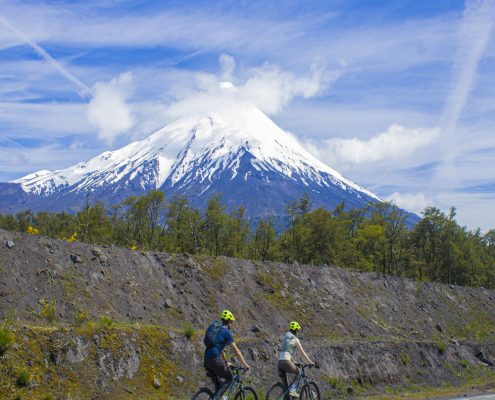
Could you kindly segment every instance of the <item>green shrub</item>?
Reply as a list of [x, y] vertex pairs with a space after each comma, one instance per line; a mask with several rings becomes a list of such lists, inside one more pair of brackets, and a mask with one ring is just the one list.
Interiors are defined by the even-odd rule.
[[98, 322], [98, 327], [101, 329], [111, 330], [114, 326], [114, 321], [108, 316], [105, 315], [101, 316], [99, 321]]
[[28, 371], [26, 370], [21, 370], [17, 372], [16, 381], [16, 385], [19, 387], [26, 387], [29, 382], [30, 378], [30, 375]]
[[43, 397], [42, 396], [42, 400], [52, 400], [54, 399], [52, 394], [48, 394]]
[[78, 310], [77, 309], [74, 313], [74, 317], [75, 325], [78, 326], [82, 325], [84, 322], [88, 321], [89, 317], [87, 312]]
[[191, 323], [187, 323], [184, 325], [183, 332], [184, 334], [188, 340], [192, 340], [195, 334], [195, 330], [192, 324]]
[[[327, 381], [332, 388], [337, 392], [343, 394], [347, 393], [347, 384], [343, 381], [337, 378], [333, 377], [327, 377]], [[330, 393], [329, 398], [333, 397], [333, 393]]]
[[405, 366], [409, 365], [410, 361], [411, 361], [409, 355], [407, 353], [403, 352], [401, 352], [399, 357], [403, 365]]
[[12, 343], [13, 341], [13, 336], [11, 332], [6, 328], [0, 328], [0, 356], [4, 354], [8, 349]]
[[56, 320], [56, 302], [54, 301], [50, 301], [48, 302], [42, 299], [41, 301], [40, 299], [40, 303], [42, 307], [41, 312], [42, 317], [51, 323]]
[[447, 343], [443, 342], [437, 342], [437, 348], [440, 353], [443, 354], [446, 352], [447, 347]]

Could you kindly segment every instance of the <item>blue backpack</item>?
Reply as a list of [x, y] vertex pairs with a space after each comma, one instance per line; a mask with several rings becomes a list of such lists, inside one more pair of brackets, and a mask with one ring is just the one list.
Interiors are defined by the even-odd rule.
[[216, 338], [219, 332], [223, 325], [221, 322], [216, 320], [207, 328], [204, 339], [204, 343], [207, 348], [211, 348], [215, 347], [216, 343]]

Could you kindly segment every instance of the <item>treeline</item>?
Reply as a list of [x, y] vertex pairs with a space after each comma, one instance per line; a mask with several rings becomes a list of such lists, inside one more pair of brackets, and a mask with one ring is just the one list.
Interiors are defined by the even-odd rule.
[[233, 257], [321, 265], [327, 264], [364, 271], [373, 271], [385, 274], [408, 277], [423, 281], [432, 281], [471, 286], [495, 287], [495, 229], [483, 235], [480, 230], [470, 231], [456, 223], [453, 207], [448, 215], [433, 207], [426, 208], [422, 214], [423, 218], [412, 230], [406, 227], [407, 214], [391, 203], [370, 203], [366, 208], [345, 210], [343, 203], [332, 210], [320, 208], [312, 210], [310, 199], [306, 195], [287, 206], [286, 229], [277, 234], [274, 219], [267, 218], [254, 224], [246, 218], [243, 206], [228, 213], [219, 195], [211, 198], [206, 209], [202, 211], [191, 207], [187, 199], [179, 196], [166, 201], [161, 191], [150, 191], [147, 195], [130, 197], [108, 212], [102, 203], [90, 204], [89, 197], [86, 206], [77, 214], [24, 211], [15, 215], [0, 215], [0, 227], [9, 230], [44, 235], [69, 241], [75, 240], [97, 244], [113, 244], [134, 249]]

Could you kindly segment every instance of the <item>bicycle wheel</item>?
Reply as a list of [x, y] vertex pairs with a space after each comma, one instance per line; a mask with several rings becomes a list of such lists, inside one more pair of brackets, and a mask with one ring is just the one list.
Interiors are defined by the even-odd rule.
[[208, 400], [213, 399], [214, 393], [213, 395], [212, 391], [207, 388], [200, 388], [191, 398], [191, 400]]
[[303, 400], [320, 400], [320, 392], [318, 387], [315, 382], [310, 381], [302, 387], [300, 395], [300, 399]]
[[283, 384], [279, 382], [274, 382], [267, 391], [266, 400], [283, 400], [284, 396], [285, 389]]
[[234, 400], [258, 400], [257, 395], [253, 388], [249, 387], [250, 386], [245, 386], [237, 392], [234, 398]]

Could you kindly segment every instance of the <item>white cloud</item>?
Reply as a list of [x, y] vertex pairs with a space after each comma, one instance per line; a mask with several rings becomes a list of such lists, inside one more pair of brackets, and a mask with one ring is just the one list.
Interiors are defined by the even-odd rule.
[[455, 159], [458, 152], [463, 149], [464, 143], [459, 143], [459, 136], [455, 134], [456, 128], [470, 93], [475, 85], [478, 67], [487, 47], [495, 21], [495, 0], [467, 0], [462, 20], [458, 34], [458, 40], [454, 63], [452, 67], [451, 87], [447, 97], [442, 117], [442, 130], [444, 145], [442, 156], [443, 164], [437, 175], [433, 177], [432, 185], [441, 185], [446, 189], [454, 189], [458, 183]]
[[446, 135], [450, 134], [455, 127], [460, 116], [469, 94], [475, 82], [479, 63], [484, 53], [490, 38], [495, 20], [495, 0], [467, 0], [460, 29], [458, 35], [458, 44], [454, 64], [452, 68], [452, 74], [451, 89], [447, 98], [446, 104], [443, 117], [443, 128]]
[[131, 88], [132, 74], [129, 72], [120, 74], [109, 82], [99, 82], [94, 85], [93, 89], [94, 95], [88, 106], [87, 114], [89, 123], [98, 129], [98, 137], [110, 144], [120, 135], [127, 132], [134, 124], [134, 119], [132, 115], [131, 107], [127, 104], [126, 100]]
[[426, 207], [435, 205], [433, 199], [429, 197], [422, 193], [404, 193], [394, 192], [385, 199], [392, 202], [403, 209], [417, 213], [419, 215]]
[[311, 140], [307, 143], [310, 150], [322, 160], [333, 166], [338, 166], [355, 165], [373, 163], [384, 161], [402, 160], [416, 151], [430, 144], [439, 137], [439, 128], [419, 129], [411, 129], [395, 124], [391, 124], [387, 130], [372, 137], [364, 140], [356, 138], [347, 139], [335, 138], [317, 142]]
[[[240, 77], [232, 76], [236, 61], [230, 56], [222, 55], [219, 60], [221, 65], [221, 77], [210, 74], [198, 73], [195, 78], [195, 86], [186, 91], [181, 87], [180, 99], [169, 106], [166, 112], [169, 116], [176, 118], [204, 113], [213, 112], [232, 107], [249, 105], [257, 107], [267, 114], [272, 115], [276, 114], [282, 110], [296, 97], [309, 98], [321, 94], [338, 76], [338, 72], [330, 72], [320, 66], [314, 65], [306, 75], [298, 76], [290, 72], [284, 71], [277, 66], [269, 64], [265, 64], [260, 67], [246, 69], [240, 72]], [[237, 82], [236, 88], [225, 84], [221, 85], [220, 81], [228, 75]]]
[[82, 82], [72, 74], [59, 62], [50, 55], [46, 50], [33, 40], [15, 27], [6, 19], [0, 14], [0, 23], [9, 30], [21, 40], [26, 44], [30, 46], [49, 64], [57, 71], [74, 84], [79, 88], [81, 96], [89, 96], [91, 93], [89, 88]]
[[219, 58], [220, 68], [221, 66], [222, 76], [221, 74], [222, 81], [232, 81], [236, 66], [236, 63], [234, 57], [224, 53], [222, 53]]

